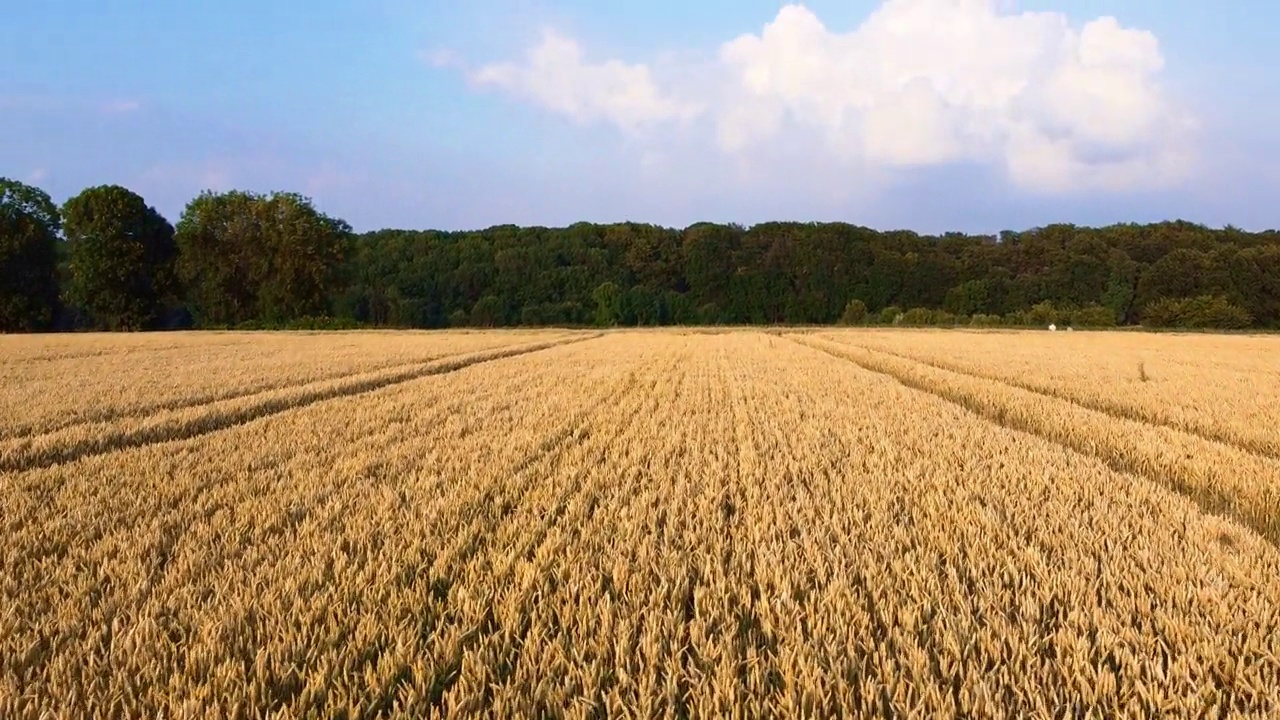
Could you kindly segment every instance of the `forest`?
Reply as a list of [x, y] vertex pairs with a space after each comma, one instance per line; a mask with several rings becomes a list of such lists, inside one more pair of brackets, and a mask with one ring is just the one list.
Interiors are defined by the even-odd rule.
[[320, 212], [306, 196], [284, 192], [206, 191], [190, 201], [174, 225], [134, 191], [113, 184], [88, 188], [59, 206], [40, 188], [0, 177], [0, 331], [135, 330], [194, 328], [292, 328], [846, 324], [1106, 327], [1140, 325], [1155, 328], [1280, 329], [1280, 231], [1247, 232], [1231, 226], [1218, 229], [1186, 221], [1088, 227], [1060, 224], [989, 235], [949, 233], [934, 237], [905, 230], [880, 231], [848, 223], [772, 222], [750, 226], [703, 222], [681, 229], [641, 223], [577, 224], [560, 228], [502, 225], [473, 231], [383, 230], [356, 234], [347, 222]]

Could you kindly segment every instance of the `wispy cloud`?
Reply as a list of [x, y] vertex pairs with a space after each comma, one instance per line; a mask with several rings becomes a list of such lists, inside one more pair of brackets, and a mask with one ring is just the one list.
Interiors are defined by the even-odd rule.
[[107, 115], [123, 115], [135, 113], [140, 110], [142, 106], [139, 101], [131, 99], [112, 99], [101, 104], [99, 109], [102, 114]]

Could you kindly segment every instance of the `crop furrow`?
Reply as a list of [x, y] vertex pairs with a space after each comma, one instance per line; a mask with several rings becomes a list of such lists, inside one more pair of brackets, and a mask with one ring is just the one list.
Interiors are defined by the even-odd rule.
[[919, 363], [933, 368], [1003, 385], [1052, 398], [1078, 406], [1085, 409], [1109, 415], [1120, 420], [1127, 420], [1162, 427], [1200, 437], [1205, 440], [1231, 446], [1242, 451], [1273, 459], [1280, 459], [1280, 452], [1274, 444], [1251, 438], [1243, 438], [1210, 423], [1191, 419], [1179, 420], [1166, 417], [1157, 413], [1145, 412], [1121, 403], [1092, 399], [1042, 383], [1004, 377], [993, 373], [976, 372], [960, 364], [877, 347], [857, 346], [865, 350], [893, 356], [903, 360]]
[[38, 443], [42, 438], [103, 424], [142, 419], [158, 413], [188, 410], [211, 404], [235, 400], [246, 400], [274, 393], [297, 391], [310, 386], [350, 380], [367, 376], [399, 372], [410, 372], [427, 364], [463, 356], [470, 353], [460, 352], [406, 362], [400, 361], [373, 364], [353, 372], [349, 370], [326, 373], [305, 381], [275, 385], [266, 384], [267, 381], [240, 385], [234, 384], [209, 392], [177, 398], [169, 398], [130, 407], [111, 407], [95, 408], [80, 416], [53, 422], [37, 433], [29, 435], [34, 427], [30, 424], [8, 428], [0, 432], [0, 441], [18, 438], [24, 442]]
[[472, 366], [587, 340], [599, 335], [537, 343], [450, 357], [423, 365], [371, 376], [306, 386], [265, 397], [255, 396], [201, 406], [195, 414], [178, 412], [149, 418], [136, 428], [119, 427], [119, 423], [108, 424], [101, 434], [79, 434], [64, 438], [61, 433], [10, 443], [0, 449], [0, 472], [16, 472], [62, 464], [83, 458], [142, 446], [189, 439], [336, 398], [355, 396], [429, 376], [450, 373]]
[[1190, 497], [1205, 512], [1229, 517], [1259, 533], [1274, 544], [1280, 544], [1280, 468], [1273, 461], [1190, 433], [1119, 418], [1037, 393], [1003, 385], [993, 385], [981, 379], [858, 347], [810, 338], [791, 337], [795, 342], [853, 363], [865, 369], [889, 377], [910, 388], [940, 397], [1000, 426], [1033, 434], [1070, 450], [1099, 459], [1118, 472], [1141, 477]]

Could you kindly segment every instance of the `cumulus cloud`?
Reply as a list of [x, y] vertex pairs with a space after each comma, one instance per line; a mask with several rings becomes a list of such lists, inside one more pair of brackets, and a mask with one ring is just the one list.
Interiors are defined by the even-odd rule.
[[1031, 191], [1112, 190], [1159, 186], [1184, 178], [1190, 166], [1190, 117], [1164, 92], [1159, 77], [1164, 63], [1157, 38], [1148, 31], [1123, 27], [1114, 17], [1102, 17], [1077, 25], [1061, 12], [1010, 12], [1000, 0], [887, 0], [858, 27], [847, 32], [832, 31], [805, 5], [786, 5], [758, 32], [724, 42], [710, 61], [715, 71], [698, 87], [659, 84], [648, 65], [586, 61], [577, 42], [549, 30], [523, 61], [488, 65], [470, 74], [476, 84], [496, 87], [580, 122], [606, 120], [626, 131], [674, 120], [701, 119], [716, 150], [739, 161], [773, 146], [817, 138], [816, 152], [872, 174], [967, 162], [999, 168], [1015, 186]]
[[480, 86], [494, 86], [537, 103], [582, 123], [604, 120], [630, 132], [659, 123], [691, 118], [700, 111], [696, 104], [675, 99], [659, 89], [648, 66], [642, 64], [632, 65], [615, 60], [593, 63], [586, 60], [579, 43], [549, 28], [543, 32], [541, 41], [529, 51], [523, 63], [503, 63], [486, 65], [470, 73], [471, 81]]
[[1178, 140], [1186, 123], [1162, 92], [1156, 78], [1163, 65], [1156, 38], [1148, 32], [1123, 28], [1114, 18], [1104, 17], [1075, 28], [1062, 13], [1005, 13], [989, 0], [888, 0], [852, 33], [832, 33], [807, 7], [787, 5], [759, 35], [745, 35], [722, 46], [720, 54], [736, 91], [717, 120], [719, 145], [730, 153], [773, 139], [790, 119], [790, 128], [821, 133], [834, 151], [875, 165], [905, 167], [968, 161], [1002, 163], [1015, 184], [1033, 189], [1060, 190], [1083, 186], [1114, 188], [1155, 183], [1177, 176], [1187, 160]]

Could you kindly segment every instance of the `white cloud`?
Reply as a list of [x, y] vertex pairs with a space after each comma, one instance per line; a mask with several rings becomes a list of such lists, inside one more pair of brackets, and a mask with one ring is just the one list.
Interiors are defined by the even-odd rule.
[[581, 123], [606, 120], [629, 132], [660, 123], [692, 118], [700, 111], [696, 103], [680, 101], [660, 91], [647, 65], [631, 65], [615, 60], [598, 63], [585, 62], [579, 43], [552, 30], [545, 30], [540, 42], [529, 51], [523, 64], [505, 63], [486, 65], [470, 73], [471, 81], [480, 86], [494, 86], [537, 103]]
[[[659, 83], [648, 65], [608, 61], [589, 64], [576, 42], [549, 30], [522, 61], [487, 65], [469, 74], [474, 83], [499, 88], [579, 122], [607, 121], [627, 132], [700, 116], [711, 133], [704, 139], [738, 162], [766, 155], [772, 146], [796, 144], [814, 148], [823, 164], [834, 160], [880, 178], [883, 172], [966, 162], [998, 167], [1018, 187], [1032, 191], [1111, 190], [1158, 186], [1184, 178], [1190, 170], [1190, 118], [1164, 91], [1158, 77], [1164, 65], [1157, 38], [1147, 31], [1126, 28], [1108, 16], [1077, 25], [1061, 12], [1012, 12], [1004, 0], [887, 0], [852, 32], [834, 32], [803, 4], [786, 5], [760, 32], [741, 36], [720, 45], [709, 74], [694, 64], [670, 73], [673, 82]], [[696, 86], [676, 84], [680, 77], [703, 77]]]
[[39, 167], [32, 170], [26, 177], [25, 182], [30, 185], [38, 185], [49, 178], [49, 171], [43, 167]]

